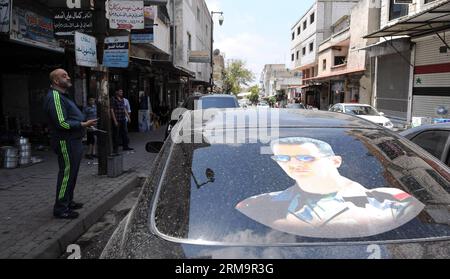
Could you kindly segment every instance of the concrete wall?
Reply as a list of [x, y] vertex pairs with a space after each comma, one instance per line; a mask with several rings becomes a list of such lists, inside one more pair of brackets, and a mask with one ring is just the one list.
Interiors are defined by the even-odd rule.
[[165, 24], [164, 22], [159, 19], [156, 14], [154, 23], [159, 25], [158, 26], [154, 26], [154, 37], [155, 39], [153, 45], [163, 51], [169, 54], [171, 53], [170, 42], [170, 26]]
[[[212, 71], [211, 63], [189, 63], [188, 38], [189, 33], [191, 37], [191, 51], [207, 51], [211, 54], [211, 16], [204, 0], [174, 0], [175, 2], [176, 41], [175, 62], [176, 65], [187, 69], [195, 73], [196, 79], [209, 82]], [[200, 9], [200, 17], [197, 16], [197, 8]], [[208, 25], [208, 30], [206, 30], [206, 25]]]

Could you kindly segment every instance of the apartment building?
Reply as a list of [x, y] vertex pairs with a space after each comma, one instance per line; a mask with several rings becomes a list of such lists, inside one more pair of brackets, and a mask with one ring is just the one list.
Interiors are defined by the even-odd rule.
[[284, 84], [286, 79], [294, 78], [295, 72], [288, 69], [285, 64], [266, 64], [262, 72], [260, 81], [261, 85], [261, 90], [263, 97], [268, 97], [277, 95], [278, 92], [282, 90], [281, 85]]
[[333, 28], [340, 19], [345, 15], [349, 15], [352, 8], [358, 1], [356, 0], [338, 0], [334, 1], [328, 0], [317, 0], [306, 12], [291, 28], [291, 63], [294, 70], [302, 72], [303, 81], [303, 92], [309, 95], [307, 104], [320, 107], [320, 90], [316, 88], [316, 84], [312, 83], [307, 84], [308, 80], [318, 75], [318, 55], [319, 45], [333, 34]]

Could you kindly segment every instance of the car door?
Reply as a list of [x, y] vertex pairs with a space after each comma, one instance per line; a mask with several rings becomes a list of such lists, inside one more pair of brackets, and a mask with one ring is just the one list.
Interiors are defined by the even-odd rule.
[[449, 156], [450, 146], [450, 130], [430, 130], [419, 133], [410, 140], [420, 146], [431, 154], [445, 163], [450, 167], [450, 160]]

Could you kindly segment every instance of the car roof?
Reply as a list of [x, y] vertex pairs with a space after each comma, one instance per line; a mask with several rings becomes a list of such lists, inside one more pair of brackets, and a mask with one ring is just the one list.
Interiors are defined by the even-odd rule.
[[201, 96], [202, 99], [207, 98], [237, 98], [233, 95], [221, 94], [214, 94], [210, 95], [205, 95]]
[[450, 123], [442, 123], [438, 124], [434, 124], [424, 125], [409, 129], [401, 132], [400, 135], [407, 137], [407, 136], [414, 135], [421, 132], [429, 130], [449, 130], [450, 132]]
[[339, 103], [335, 105], [351, 106], [361, 106], [372, 107], [372, 106], [367, 104], [353, 103]]
[[[277, 127], [287, 127], [330, 128], [361, 128], [382, 130], [383, 128], [373, 123], [353, 115], [341, 114], [325, 111], [301, 110], [279, 109], [269, 109], [265, 110], [251, 109], [244, 110], [240, 109], [218, 109], [208, 113], [209, 121], [204, 119], [202, 129], [222, 129], [226, 126], [226, 129], [251, 128], [261, 128], [261, 123], [260, 119], [266, 118], [268, 123], [266, 127], [276, 128]], [[194, 118], [195, 111], [189, 111], [192, 120]], [[245, 121], [237, 122], [236, 119], [245, 119]], [[196, 130], [201, 127], [195, 127], [194, 130]], [[255, 119], [257, 121], [251, 121]]]

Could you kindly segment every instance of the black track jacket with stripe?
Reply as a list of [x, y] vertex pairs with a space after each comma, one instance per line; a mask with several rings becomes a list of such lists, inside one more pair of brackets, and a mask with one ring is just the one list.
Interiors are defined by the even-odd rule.
[[83, 114], [76, 105], [69, 97], [67, 94], [62, 93], [55, 89], [50, 88], [48, 93], [44, 101], [44, 110], [47, 116], [51, 135], [54, 139], [63, 140], [79, 139], [83, 137], [85, 129], [81, 125], [81, 123], [85, 118]]

